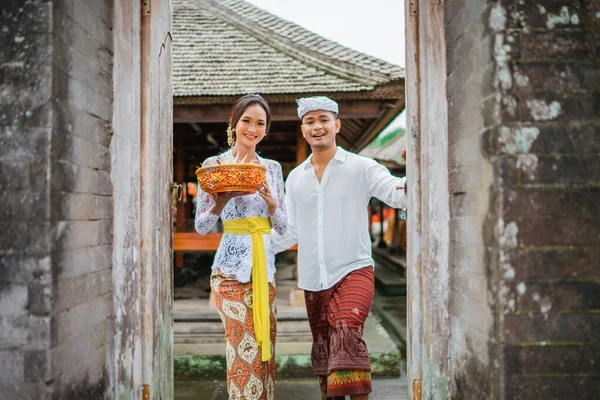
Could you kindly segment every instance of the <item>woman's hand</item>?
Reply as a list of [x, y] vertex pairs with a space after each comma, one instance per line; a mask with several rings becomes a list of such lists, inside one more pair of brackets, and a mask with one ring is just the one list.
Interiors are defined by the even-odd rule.
[[215, 204], [211, 207], [210, 212], [215, 215], [220, 215], [227, 204], [232, 198], [247, 195], [247, 192], [239, 191], [234, 191], [230, 192], [224, 192], [216, 193], [212, 195]]
[[258, 190], [258, 194], [262, 197], [266, 204], [269, 210], [270, 215], [274, 214], [277, 208], [277, 205], [275, 201], [272, 196], [271, 192], [267, 184], [266, 183]]

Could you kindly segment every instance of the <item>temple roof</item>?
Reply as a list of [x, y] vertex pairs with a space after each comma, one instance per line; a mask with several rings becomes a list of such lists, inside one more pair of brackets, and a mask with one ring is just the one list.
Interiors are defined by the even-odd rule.
[[404, 70], [400, 67], [341, 45], [307, 30], [296, 24], [269, 13], [245, 1], [239, 0], [174, 0], [173, 30], [174, 34], [173, 77], [175, 104], [188, 103], [185, 98], [224, 96], [228, 97], [251, 93], [270, 95], [338, 94], [345, 98], [380, 99], [397, 99], [403, 96]]

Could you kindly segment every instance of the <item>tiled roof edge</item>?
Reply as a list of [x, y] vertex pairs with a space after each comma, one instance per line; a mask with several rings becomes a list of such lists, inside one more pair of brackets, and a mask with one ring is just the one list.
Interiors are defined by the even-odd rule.
[[305, 46], [299, 45], [281, 35], [270, 30], [253, 21], [247, 19], [215, 1], [211, 0], [194, 0], [198, 6], [208, 10], [215, 16], [233, 25], [238, 29], [252, 36], [266, 44], [300, 61], [326, 71], [337, 76], [347, 79], [349, 78], [364, 85], [373, 86], [388, 82], [395, 78], [390, 75], [367, 69], [361, 67], [350, 63], [326, 56], [318, 52], [311, 50]]

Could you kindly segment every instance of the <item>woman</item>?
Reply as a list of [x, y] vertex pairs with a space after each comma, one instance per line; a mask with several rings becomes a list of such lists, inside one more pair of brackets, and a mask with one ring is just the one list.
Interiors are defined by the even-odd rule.
[[232, 107], [228, 132], [228, 141], [232, 149], [221, 155], [207, 159], [203, 165], [208, 166], [234, 159], [263, 164], [266, 168], [266, 184], [255, 193], [228, 192], [211, 195], [203, 192], [199, 198], [195, 222], [196, 229], [201, 235], [209, 232], [220, 217], [224, 226], [224, 232], [212, 265], [211, 286], [212, 294], [225, 328], [226, 357], [227, 361], [227, 386], [230, 399], [247, 398], [270, 400], [274, 398], [275, 363], [274, 350], [276, 331], [274, 248], [270, 237], [271, 227], [281, 234], [285, 232], [287, 224], [284, 197], [284, 185], [281, 167], [278, 162], [260, 157], [256, 154], [256, 145], [266, 137], [271, 123], [271, 111], [266, 101], [260, 95], [247, 95], [240, 98]]

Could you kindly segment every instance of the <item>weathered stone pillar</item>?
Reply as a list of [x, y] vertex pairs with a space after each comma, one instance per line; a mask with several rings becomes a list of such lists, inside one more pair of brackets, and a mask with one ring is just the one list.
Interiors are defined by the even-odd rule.
[[4, 2], [0, 16], [0, 99], [0, 194], [2, 205], [3, 232], [0, 243], [0, 397], [12, 399], [71, 398], [100, 399], [109, 393], [110, 345], [112, 326], [112, 233], [113, 207], [110, 153], [112, 106], [112, 1], [20, 1]]
[[[431, 93], [432, 82], [441, 83], [447, 103], [447, 121], [437, 120], [435, 97], [416, 108], [409, 98], [409, 147], [408, 178], [412, 178], [409, 203], [409, 285], [411, 344], [409, 374], [422, 380], [424, 398], [497, 399], [594, 399], [600, 391], [598, 342], [600, 298], [599, 240], [600, 110], [598, 50], [600, 5], [596, 2], [514, 1], [466, 2], [449, 0], [444, 3], [443, 21], [423, 27], [425, 21], [438, 21], [439, 2], [409, 1], [407, 38], [414, 38], [414, 54], [407, 55], [407, 90], [421, 99]], [[437, 204], [432, 194], [443, 197], [448, 204], [447, 239], [434, 245], [443, 228], [424, 205]], [[435, 171], [423, 156], [447, 158], [447, 171]], [[445, 70], [429, 76], [441, 55], [445, 60]], [[439, 300], [448, 288], [446, 309], [431, 308]], [[438, 349], [437, 357], [447, 355], [447, 367], [442, 369], [432, 349]], [[447, 327], [432, 327], [428, 321], [442, 322], [447, 314]], [[429, 280], [437, 272], [448, 279]], [[440, 49], [440, 35], [445, 38]]]

